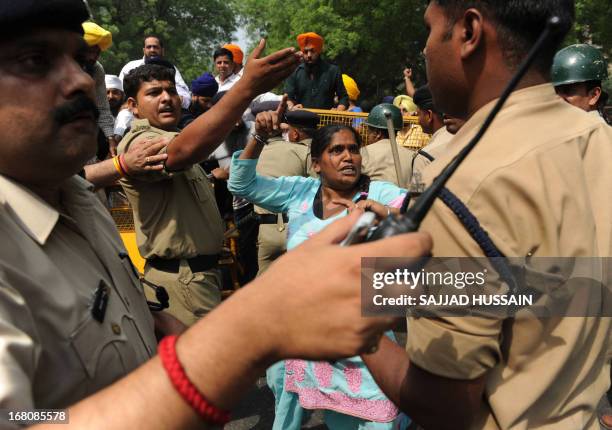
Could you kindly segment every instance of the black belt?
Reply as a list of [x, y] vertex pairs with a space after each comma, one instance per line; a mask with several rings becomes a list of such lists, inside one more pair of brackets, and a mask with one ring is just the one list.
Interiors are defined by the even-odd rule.
[[[200, 255], [186, 260], [193, 273], [200, 272], [209, 270], [217, 266], [219, 257], [216, 253], [215, 255]], [[173, 273], [178, 273], [179, 271], [181, 259], [164, 259], [156, 257], [147, 260], [147, 263], [157, 270]]]
[[[278, 215], [276, 214], [258, 214], [258, 219], [260, 224], [277, 224], [278, 220]], [[282, 213], [282, 219], [284, 223], [288, 223], [288, 217], [286, 213]]]

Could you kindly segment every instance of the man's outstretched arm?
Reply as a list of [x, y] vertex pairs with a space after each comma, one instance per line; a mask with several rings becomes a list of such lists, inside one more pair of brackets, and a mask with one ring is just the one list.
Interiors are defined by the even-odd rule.
[[299, 63], [302, 53], [296, 53], [294, 48], [289, 48], [276, 52], [265, 57], [259, 58], [265, 47], [265, 40], [261, 40], [258, 46], [251, 55], [246, 65], [243, 76], [218, 103], [188, 126], [172, 141], [167, 150], [168, 158], [166, 164], [167, 170], [179, 170], [206, 159], [226, 137], [252, 101], [256, 96], [274, 88], [290, 75]]
[[[362, 212], [356, 212], [336, 222], [294, 250], [281, 257], [266, 273], [239, 291], [183, 334], [177, 344], [177, 355], [189, 379], [212, 404], [224, 409], [231, 409], [247, 389], [266, 367], [283, 358], [300, 357], [307, 359], [336, 359], [361, 353], [376, 345], [382, 333], [395, 322], [390, 318], [361, 318], [361, 256], [419, 256], [427, 254], [431, 248], [430, 236], [420, 233], [397, 236], [386, 240], [348, 247], [339, 247], [338, 243], [345, 237]], [[91, 429], [140, 428], [164, 430], [202, 428], [203, 422], [176, 392], [157, 356], [116, 383], [74, 405], [69, 411], [70, 422], [66, 427]]]

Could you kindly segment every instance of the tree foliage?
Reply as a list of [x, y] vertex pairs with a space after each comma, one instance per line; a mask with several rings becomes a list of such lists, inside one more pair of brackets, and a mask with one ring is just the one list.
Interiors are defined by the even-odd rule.
[[[566, 40], [564, 45], [569, 45], [575, 43], [590, 43], [600, 48], [610, 64], [612, 65], [612, 6], [609, 0], [576, 0], [576, 23], [572, 31]], [[604, 86], [608, 92], [612, 92], [612, 79], [609, 78]]]
[[[415, 73], [415, 83], [421, 84], [426, 81], [424, 62], [421, 52], [424, 47], [427, 33], [423, 21], [424, 10], [428, 2], [424, 0], [295, 0], [288, 2], [281, 0], [237, 0], [238, 11], [250, 34], [255, 37], [267, 36], [269, 48], [274, 49], [296, 45], [295, 36], [306, 31], [313, 31], [323, 35], [326, 41], [325, 56], [341, 66], [342, 71], [356, 79], [363, 96], [378, 103], [382, 95], [403, 92], [402, 70], [407, 65], [413, 66]], [[602, 47], [606, 58], [612, 58], [612, 10], [609, 0], [576, 0], [577, 22], [564, 44], [587, 42]]]
[[341, 69], [357, 81], [362, 94], [373, 101], [378, 101], [384, 94], [397, 94], [403, 81], [403, 68], [408, 65], [417, 71], [417, 81], [425, 82], [424, 64], [421, 53], [426, 35], [422, 20], [425, 4], [422, 0], [294, 0], [290, 2], [282, 0], [238, 0], [238, 10], [249, 33], [256, 39], [261, 36], [267, 37], [269, 50], [274, 50], [289, 46], [297, 46], [295, 38], [300, 32], [315, 31], [325, 38], [325, 57], [340, 65]]
[[144, 34], [158, 34], [164, 41], [166, 57], [178, 67], [187, 82], [212, 67], [212, 53], [215, 47], [223, 43], [229, 42], [236, 25], [236, 20], [231, 8], [231, 2], [226, 0], [89, 0], [88, 3], [95, 22], [113, 33], [113, 46], [102, 54], [101, 61], [107, 73], [118, 74], [124, 64], [131, 60], [142, 57], [143, 38]]

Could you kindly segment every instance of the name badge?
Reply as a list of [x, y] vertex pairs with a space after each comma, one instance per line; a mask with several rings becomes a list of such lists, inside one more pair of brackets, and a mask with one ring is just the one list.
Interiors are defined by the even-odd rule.
[[99, 285], [94, 294], [93, 306], [91, 312], [94, 319], [100, 323], [104, 321], [105, 316], [109, 298], [110, 294], [110, 289], [102, 279]]

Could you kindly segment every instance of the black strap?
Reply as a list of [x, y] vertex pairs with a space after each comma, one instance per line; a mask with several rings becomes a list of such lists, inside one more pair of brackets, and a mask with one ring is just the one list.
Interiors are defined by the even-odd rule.
[[491, 264], [499, 274], [502, 280], [507, 283], [511, 291], [516, 291], [516, 283], [506, 259], [505, 255], [499, 250], [490, 238], [486, 230], [480, 224], [478, 220], [461, 200], [449, 190], [443, 187], [438, 196], [453, 213], [454, 213], [470, 235], [480, 247], [486, 257], [490, 258]]
[[[258, 214], [257, 217], [259, 221], [260, 224], [277, 224], [278, 220], [278, 214]], [[282, 219], [284, 223], [288, 223], [288, 216], [286, 213], [282, 213]]]
[[[461, 200], [449, 190], [445, 187], [440, 192], [438, 196], [444, 203], [457, 217], [467, 231], [481, 249], [486, 257], [490, 258], [491, 263], [500, 276], [508, 285], [513, 292], [516, 288], [515, 281], [504, 255], [496, 246], [490, 238], [487, 232], [480, 224], [478, 220]], [[412, 166], [414, 169], [414, 161], [418, 155], [422, 155], [431, 162], [436, 159], [425, 151], [420, 149], [412, 160]]]
[[420, 148], [417, 152], [418, 155], [422, 155], [423, 156], [431, 162], [432, 162], [436, 159], [435, 158], [425, 151], [421, 149]]

